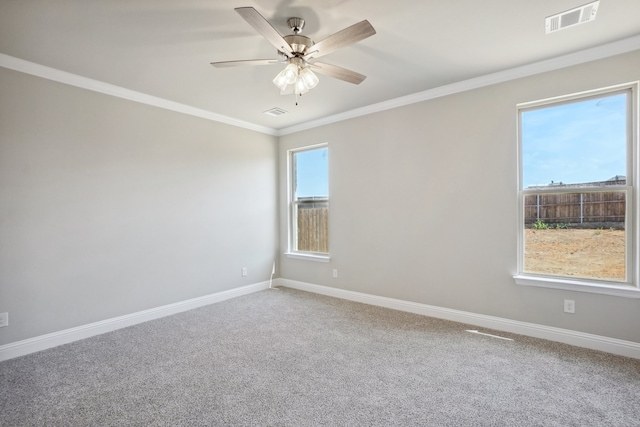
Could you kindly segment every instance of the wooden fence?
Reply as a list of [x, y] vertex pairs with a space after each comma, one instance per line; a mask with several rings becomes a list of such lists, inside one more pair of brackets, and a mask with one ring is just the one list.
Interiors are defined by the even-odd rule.
[[297, 247], [299, 251], [304, 251], [320, 253], [328, 253], [329, 249], [328, 224], [328, 206], [326, 202], [324, 203], [303, 204], [298, 205], [297, 216]]
[[[539, 220], [549, 224], [565, 224], [597, 227], [604, 225], [624, 226], [626, 207], [625, 192], [619, 191], [605, 192], [543, 194], [533, 194], [525, 196], [524, 202], [525, 214], [525, 224], [530, 225]], [[307, 204], [299, 204], [297, 212], [297, 250], [320, 253], [328, 253], [329, 249], [328, 222], [328, 205], [325, 201]]]
[[574, 225], [578, 224], [587, 225], [618, 223], [624, 224], [626, 207], [625, 192], [612, 192], [569, 193], [551, 194], [534, 194], [525, 196], [524, 202], [525, 214], [525, 224], [529, 225], [539, 220], [549, 224], [557, 224], [561, 223]]

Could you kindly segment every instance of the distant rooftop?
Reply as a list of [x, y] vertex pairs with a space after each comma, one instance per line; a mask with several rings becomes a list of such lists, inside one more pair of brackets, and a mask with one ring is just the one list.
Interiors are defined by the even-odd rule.
[[604, 181], [581, 183], [566, 184], [561, 181], [557, 182], [552, 181], [547, 184], [538, 184], [530, 185], [526, 188], [537, 188], [560, 187], [583, 187], [602, 186], [613, 185], [626, 184], [626, 175], [617, 175], [613, 177]]

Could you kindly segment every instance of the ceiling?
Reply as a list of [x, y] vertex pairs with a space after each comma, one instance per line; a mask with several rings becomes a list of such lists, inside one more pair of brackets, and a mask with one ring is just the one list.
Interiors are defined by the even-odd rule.
[[[277, 2], [264, 0], [0, 0], [0, 53], [17, 58], [186, 105], [269, 129], [283, 129], [450, 84], [514, 68], [640, 35], [640, 0], [602, 0], [595, 21], [546, 35], [544, 17], [586, 4], [591, 0], [405, 0], [396, 2], [361, 0], [281, 0]], [[300, 99], [296, 107], [294, 95], [282, 96], [270, 80], [284, 67], [280, 65], [218, 69], [209, 64], [214, 61], [277, 57], [275, 49], [233, 10], [242, 6], [253, 6], [283, 34], [290, 34], [286, 21], [291, 16], [303, 17], [307, 24], [301, 33], [317, 41], [366, 18], [378, 32], [374, 36], [324, 56], [321, 61], [357, 71], [368, 76], [362, 84], [354, 85], [322, 75], [318, 86]], [[289, 112], [276, 118], [262, 113], [274, 106]]]

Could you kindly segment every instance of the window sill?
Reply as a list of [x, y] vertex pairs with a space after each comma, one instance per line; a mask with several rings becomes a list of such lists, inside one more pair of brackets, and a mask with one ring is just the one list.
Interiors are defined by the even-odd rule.
[[298, 252], [286, 252], [284, 255], [288, 258], [304, 260], [310, 261], [321, 262], [330, 262], [330, 257], [328, 254], [326, 255], [315, 254]]
[[622, 285], [592, 282], [588, 281], [546, 277], [521, 274], [513, 276], [516, 284], [521, 285], [543, 287], [564, 290], [602, 294], [613, 296], [631, 298], [640, 298], [640, 289], [631, 285]]

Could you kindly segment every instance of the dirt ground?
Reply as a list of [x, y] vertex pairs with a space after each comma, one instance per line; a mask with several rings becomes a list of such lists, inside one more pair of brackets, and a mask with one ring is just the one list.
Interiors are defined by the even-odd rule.
[[625, 281], [625, 230], [563, 229], [551, 229], [545, 230], [525, 229], [525, 271], [535, 273], [616, 280]]

